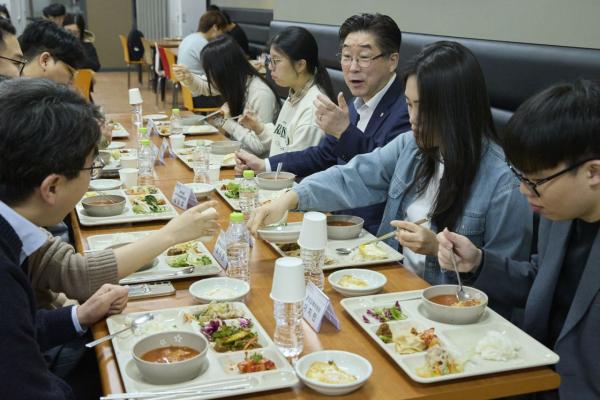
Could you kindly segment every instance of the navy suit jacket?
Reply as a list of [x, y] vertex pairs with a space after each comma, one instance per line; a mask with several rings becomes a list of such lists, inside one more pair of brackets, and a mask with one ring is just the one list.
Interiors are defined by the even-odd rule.
[[[555, 289], [558, 284], [568, 242], [572, 221], [550, 221], [541, 217], [539, 228], [538, 243], [538, 253], [532, 257], [531, 262], [518, 262], [506, 259], [499, 255], [485, 252], [483, 267], [475, 284], [489, 295], [517, 307], [525, 307], [523, 329], [541, 342], [548, 342], [549, 326]], [[600, 398], [599, 360], [600, 354], [600, 232], [595, 238], [569, 311], [557, 340], [553, 345], [553, 349], [561, 358], [555, 369], [562, 376], [559, 391], [561, 399], [591, 400]]]
[[0, 309], [4, 314], [0, 327], [0, 369], [3, 375], [1, 393], [0, 397], [7, 400], [12, 399], [72, 399], [71, 387], [50, 372], [41, 352], [74, 339], [77, 335], [71, 319], [71, 307], [50, 311], [36, 309], [33, 291], [25, 271], [21, 267], [19, 260], [22, 243], [10, 225], [0, 215]]
[[[293, 173], [300, 177], [305, 177], [333, 166], [347, 164], [355, 155], [369, 153], [378, 147], [382, 147], [400, 134], [410, 130], [410, 125], [407, 107], [403, 92], [403, 85], [398, 75], [377, 106], [364, 132], [357, 128], [358, 116], [353, 100], [349, 102], [349, 110], [350, 124], [339, 140], [332, 135], [325, 135], [318, 145], [299, 151], [279, 154], [268, 159], [271, 166], [276, 166], [279, 162], [283, 162], [283, 170]], [[376, 235], [386, 203], [376, 205], [341, 211], [337, 214], [349, 214], [361, 217], [365, 220], [364, 228]]]

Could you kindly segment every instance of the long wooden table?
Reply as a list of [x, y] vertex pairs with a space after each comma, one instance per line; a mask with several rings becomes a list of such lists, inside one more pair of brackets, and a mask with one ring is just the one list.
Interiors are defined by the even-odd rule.
[[[557, 388], [560, 381], [559, 376], [552, 369], [545, 367], [491, 375], [436, 384], [420, 384], [413, 381], [372, 341], [341, 307], [339, 303], [342, 297], [326, 283], [325, 292], [331, 299], [341, 323], [341, 330], [337, 332], [331, 324], [324, 322], [320, 333], [315, 332], [304, 322], [304, 355], [322, 349], [334, 349], [350, 351], [369, 359], [373, 367], [373, 374], [364, 387], [344, 397], [352, 399], [470, 399], [494, 398]], [[274, 261], [278, 256], [267, 244], [258, 239], [251, 255], [251, 291], [247, 299], [247, 304], [266, 331], [273, 334], [275, 326], [272, 301], [269, 297]], [[192, 305], [194, 302], [187, 290], [194, 279], [173, 281], [177, 293], [168, 297], [130, 301], [124, 313]], [[104, 394], [120, 392], [124, 390], [114, 352], [110, 341], [96, 347], [96, 350]], [[404, 269], [398, 263], [371, 267], [385, 275], [389, 279], [382, 293], [412, 290], [428, 287], [427, 283]], [[85, 250], [85, 239], [92, 235], [155, 229], [159, 229], [164, 222], [119, 225], [88, 228], [80, 226], [76, 216], [71, 214], [78, 250]], [[156, 167], [156, 185], [169, 197], [177, 181], [191, 182], [194, 174], [178, 159], [166, 159], [166, 165]], [[327, 398], [298, 383], [293, 389], [247, 395], [242, 398], [291, 399], [304, 399]], [[217, 200], [222, 228], [226, 229], [229, 214], [231, 210], [215, 192], [213, 197]], [[107, 324], [103, 321], [93, 325], [92, 331], [95, 339], [108, 334]], [[110, 118], [123, 124], [132, 133], [131, 125], [128, 114], [113, 114]], [[233, 177], [233, 170], [221, 169], [221, 178]], [[213, 140], [223, 140], [221, 134], [201, 137]], [[134, 148], [136, 141], [134, 134], [126, 142]], [[291, 212], [291, 219], [298, 220], [300, 216]], [[209, 249], [213, 248], [214, 242], [208, 244]]]

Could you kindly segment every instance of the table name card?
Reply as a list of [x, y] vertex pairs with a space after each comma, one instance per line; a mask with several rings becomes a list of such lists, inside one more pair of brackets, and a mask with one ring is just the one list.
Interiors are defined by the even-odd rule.
[[227, 236], [225, 232], [221, 230], [214, 247], [213, 251], [213, 255], [216, 261], [220, 264], [224, 271], [227, 271], [228, 264], [227, 249], [227, 242], [228, 244]]
[[337, 330], [341, 329], [340, 322], [329, 298], [324, 292], [311, 282], [308, 282], [306, 289], [306, 295], [303, 308], [303, 316], [307, 323], [318, 333], [320, 330], [323, 318], [327, 319], [335, 326]]
[[177, 182], [172, 196], [171, 202], [176, 206], [185, 210], [190, 208], [198, 204], [197, 199], [191, 187], [187, 186], [180, 182]]
[[167, 139], [163, 137], [159, 151], [159, 161], [163, 166], [165, 163], [165, 159], [164, 161], [165, 155], [169, 148], [169, 144]]
[[153, 120], [149, 118], [147, 121], [147, 127], [146, 125], [148, 135], [150, 136], [155, 135], [159, 136], [160, 131], [159, 130], [158, 126], [155, 124]]

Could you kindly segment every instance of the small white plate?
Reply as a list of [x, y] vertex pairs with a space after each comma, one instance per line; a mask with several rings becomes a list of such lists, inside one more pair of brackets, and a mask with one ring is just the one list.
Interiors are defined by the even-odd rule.
[[212, 301], [222, 302], [237, 301], [241, 299], [249, 292], [250, 288], [248, 284], [242, 280], [225, 277], [217, 277], [215, 278], [209, 278], [197, 281], [189, 287], [189, 292], [195, 299], [201, 303], [208, 303]]
[[[345, 269], [336, 271], [329, 275], [328, 280], [334, 290], [347, 297], [367, 295], [379, 292], [387, 282], [387, 278], [382, 274], [373, 270], [363, 269]], [[348, 287], [340, 286], [339, 282], [346, 274], [363, 280], [367, 282], [367, 287], [362, 288], [358, 287]]]
[[300, 235], [301, 226], [302, 222], [296, 222], [294, 223], [288, 223], [287, 225], [283, 225], [272, 227], [265, 227], [258, 230], [258, 232], [261, 238], [269, 242], [282, 244], [285, 243], [296, 243]]
[[126, 144], [123, 142], [117, 142], [113, 141], [107, 146], [107, 150], [112, 150], [124, 148]]
[[144, 115], [143, 118], [145, 120], [151, 119], [154, 121], [158, 121], [167, 119], [169, 117], [165, 114], [150, 114], [148, 115]]
[[120, 188], [122, 184], [120, 180], [110, 179], [98, 179], [94, 180], [91, 180], [89, 186], [90, 190], [95, 191], [100, 191], [107, 190], [116, 189]]
[[[328, 350], [310, 353], [299, 359], [295, 365], [295, 369], [298, 376], [302, 382], [317, 392], [327, 395], [341, 395], [349, 393], [359, 388], [368, 380], [372, 373], [373, 369], [369, 361], [363, 357], [356, 354], [344, 351]], [[321, 382], [307, 377], [306, 374], [312, 363], [319, 361], [324, 362], [334, 361], [338, 368], [356, 377], [357, 381], [347, 384], [330, 384]]]
[[208, 198], [211, 192], [215, 189], [213, 185], [205, 183], [188, 183], [183, 185], [190, 187], [193, 191], [197, 198], [201, 199], [204, 198]]
[[199, 142], [205, 146], [212, 144], [214, 142], [211, 140], [196, 139], [194, 140], [189, 140], [184, 142], [184, 146], [187, 147], [195, 147], [197, 146]]
[[211, 125], [205, 124], [207, 125], [204, 125], [184, 126], [183, 134], [188, 135], [196, 135], [209, 134], [218, 133], [218, 129]]

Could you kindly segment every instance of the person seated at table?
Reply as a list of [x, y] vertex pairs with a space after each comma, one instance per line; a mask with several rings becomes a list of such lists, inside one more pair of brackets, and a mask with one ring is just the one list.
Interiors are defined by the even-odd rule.
[[193, 75], [184, 65], [174, 65], [173, 70], [176, 77], [182, 84], [190, 89], [193, 95], [207, 95], [220, 94], [226, 102], [222, 116], [209, 119], [210, 123], [223, 130], [227, 136], [242, 143], [242, 147], [251, 153], [263, 156], [270, 151], [270, 137], [260, 138], [252, 131], [244, 127], [231, 117], [240, 116], [247, 109], [251, 109], [262, 121], [271, 122], [276, 120], [280, 105], [277, 95], [270, 83], [266, 81], [247, 60], [238, 44], [231, 38], [227, 36], [222, 36], [208, 43], [202, 51], [202, 58], [203, 66], [206, 76]]
[[227, 24], [225, 30], [238, 44], [241, 48], [246, 56], [250, 57], [251, 55], [248, 38], [246, 34], [242, 28], [232, 20], [227, 12], [222, 10], [216, 5], [211, 5], [207, 6], [207, 11], [216, 11], [221, 12], [226, 20]]
[[20, 76], [22, 70], [26, 63], [16, 36], [16, 30], [9, 20], [0, 18], [0, 80], [8, 79]]
[[[530, 244], [532, 217], [526, 203], [518, 194], [518, 182], [505, 163], [502, 151], [495, 142], [496, 134], [492, 119], [483, 73], [474, 55], [459, 43], [443, 41], [427, 46], [409, 62], [404, 78], [405, 91], [412, 131], [398, 136], [388, 144], [369, 153], [355, 156], [350, 162], [307, 177], [298, 185], [278, 199], [256, 210], [247, 223], [253, 233], [262, 225], [279, 221], [288, 209], [332, 211], [387, 202], [378, 234], [397, 229], [395, 238], [387, 241], [390, 246], [403, 249], [405, 267], [432, 284], [455, 282], [456, 276], [441, 273], [437, 260], [438, 244], [435, 233], [448, 226], [466, 235], [482, 248], [498, 250], [521, 259], [527, 256]], [[413, 222], [427, 217], [430, 222], [418, 226]], [[472, 282], [474, 276], [464, 276], [463, 284]]]
[[77, 38], [80, 42], [84, 50], [85, 56], [84, 60], [79, 62], [79, 69], [91, 69], [96, 72], [100, 70], [101, 65], [99, 61], [96, 49], [94, 45], [95, 35], [86, 29], [86, 23], [82, 14], [67, 14], [64, 20], [63, 28]]
[[84, 51], [80, 41], [68, 32], [51, 21], [39, 20], [31, 23], [26, 27], [19, 39], [20, 46], [24, 56], [28, 61], [23, 70], [23, 76], [37, 78], [47, 78], [59, 83], [70, 84], [81, 61], [85, 59]]
[[57, 26], [62, 27], [63, 25], [63, 21], [66, 15], [66, 9], [64, 5], [58, 3], [54, 3], [45, 7], [42, 11], [43, 17], [48, 20], [56, 24]]
[[100, 132], [97, 122], [98, 112], [79, 95], [69, 88], [46, 80], [14, 78], [0, 83], [0, 280], [2, 288], [0, 292], [0, 308], [6, 316], [0, 325], [0, 369], [2, 373], [2, 399], [73, 399], [72, 389], [65, 382], [50, 372], [42, 354], [45, 349], [77, 339], [92, 325], [106, 316], [121, 312], [127, 303], [128, 289], [114, 285], [103, 285], [83, 304], [52, 311], [37, 310], [33, 290], [27, 276], [27, 258], [46, 242], [46, 234], [39, 227], [57, 223], [71, 210], [87, 189]]
[[[301, 151], [283, 153], [264, 159], [242, 152], [237, 153], [237, 172], [249, 168], [257, 172], [274, 170], [279, 162], [283, 163], [283, 170], [293, 173], [302, 178], [324, 170], [336, 164], [343, 165], [358, 154], [368, 153], [386, 144], [399, 134], [410, 130], [410, 126], [402, 80], [396, 73], [401, 42], [401, 32], [398, 26], [389, 16], [378, 14], [360, 14], [349, 17], [340, 27], [339, 36], [341, 50], [340, 59], [345, 82], [355, 98], [347, 104], [342, 93], [338, 94], [338, 106], [321, 94], [316, 101], [316, 122], [327, 134], [318, 144]], [[377, 233], [386, 202], [362, 208], [340, 211], [340, 213], [359, 216], [365, 220], [364, 228], [373, 233]]]
[[535, 95], [520, 106], [510, 120], [503, 136], [502, 145], [511, 169], [521, 182], [520, 191], [531, 207], [540, 217], [537, 251], [528, 261], [516, 260], [508, 252], [498, 249], [481, 248], [469, 238], [459, 233], [444, 231], [438, 234], [439, 243], [438, 256], [442, 268], [452, 268], [449, 255], [452, 248], [460, 271], [468, 272], [481, 270], [475, 284], [491, 298], [500, 298], [518, 307], [525, 307], [523, 329], [557, 353], [561, 358], [555, 369], [562, 376], [559, 390], [538, 395], [536, 399], [596, 399], [600, 396], [598, 369], [600, 318], [600, 138], [600, 82], [580, 80], [574, 83], [557, 84]]
[[271, 77], [278, 86], [291, 88], [275, 123], [260, 120], [252, 110], [246, 110], [240, 120], [240, 124], [251, 130], [265, 143], [270, 140], [270, 156], [292, 151], [297, 151], [318, 144], [324, 134], [323, 130], [316, 124], [314, 113], [314, 101], [321, 93], [332, 99], [334, 97], [330, 78], [325, 67], [320, 64], [318, 54], [318, 45], [312, 34], [306, 29], [299, 27], [289, 27], [278, 33], [270, 42], [270, 54], [267, 61]]

